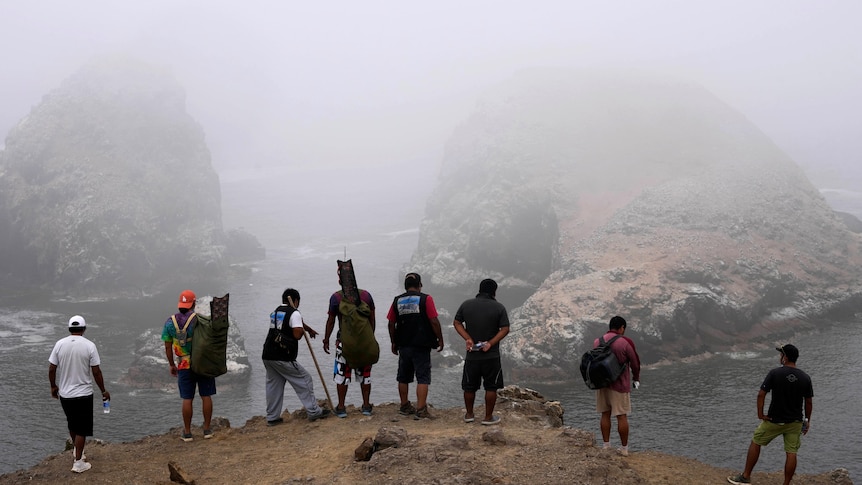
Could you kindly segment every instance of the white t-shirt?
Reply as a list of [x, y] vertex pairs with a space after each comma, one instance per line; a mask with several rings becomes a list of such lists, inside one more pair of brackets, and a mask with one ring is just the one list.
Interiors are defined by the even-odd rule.
[[56, 375], [56, 382], [59, 388], [59, 397], [68, 398], [84, 397], [93, 394], [91, 366], [100, 365], [100, 358], [95, 344], [80, 335], [70, 335], [58, 341], [54, 347], [49, 358], [49, 362], [57, 366]]
[[302, 328], [303, 326], [302, 317], [299, 311], [295, 310], [291, 315], [289, 322], [289, 326], [292, 328]]

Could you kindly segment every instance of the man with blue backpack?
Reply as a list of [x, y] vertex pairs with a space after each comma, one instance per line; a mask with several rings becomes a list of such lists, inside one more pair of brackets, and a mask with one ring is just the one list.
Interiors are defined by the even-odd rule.
[[617, 427], [621, 442], [620, 454], [628, 457], [628, 444], [629, 426], [627, 418], [631, 411], [630, 389], [639, 387], [640, 373], [640, 360], [632, 340], [624, 336], [627, 326], [625, 319], [620, 316], [614, 316], [609, 323], [609, 330], [601, 337], [594, 341], [594, 348], [609, 343], [610, 349], [623, 369], [619, 376], [609, 386], [596, 389], [596, 410], [601, 413], [600, 425], [603, 441], [603, 449], [610, 449], [611, 416], [615, 416], [617, 420]]

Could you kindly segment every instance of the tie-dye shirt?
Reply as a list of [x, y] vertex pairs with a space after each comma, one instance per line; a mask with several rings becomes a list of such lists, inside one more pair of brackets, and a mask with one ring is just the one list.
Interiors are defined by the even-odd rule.
[[[191, 322], [186, 330], [187, 336], [185, 345], [180, 345], [177, 335], [176, 329], [171, 318], [168, 318], [163, 328], [161, 339], [165, 342], [173, 342], [173, 347], [174, 353], [179, 359], [177, 366], [177, 370], [190, 369], [190, 356], [192, 345], [191, 339], [195, 322]], [[177, 321], [177, 324], [181, 330], [193, 312], [187, 312], [186, 314], [178, 313], [174, 315]]]

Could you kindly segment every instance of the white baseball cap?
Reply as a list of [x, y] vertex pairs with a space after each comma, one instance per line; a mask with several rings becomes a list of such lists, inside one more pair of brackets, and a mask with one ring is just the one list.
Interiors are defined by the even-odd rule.
[[86, 327], [86, 322], [83, 317], [79, 315], [75, 315], [69, 319], [68, 326], [70, 328], [81, 328]]

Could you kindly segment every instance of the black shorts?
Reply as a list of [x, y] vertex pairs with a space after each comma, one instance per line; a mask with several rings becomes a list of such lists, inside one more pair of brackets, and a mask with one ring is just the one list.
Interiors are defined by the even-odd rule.
[[64, 398], [60, 397], [61, 404], [67, 419], [68, 428], [71, 433], [77, 436], [93, 436], [94, 409], [93, 405], [94, 401], [92, 393], [91, 395], [74, 398]]
[[501, 363], [499, 357], [494, 359], [474, 360], [466, 360], [464, 364], [461, 387], [466, 392], [473, 392], [477, 391], [482, 383], [485, 391], [495, 391], [504, 387]]

